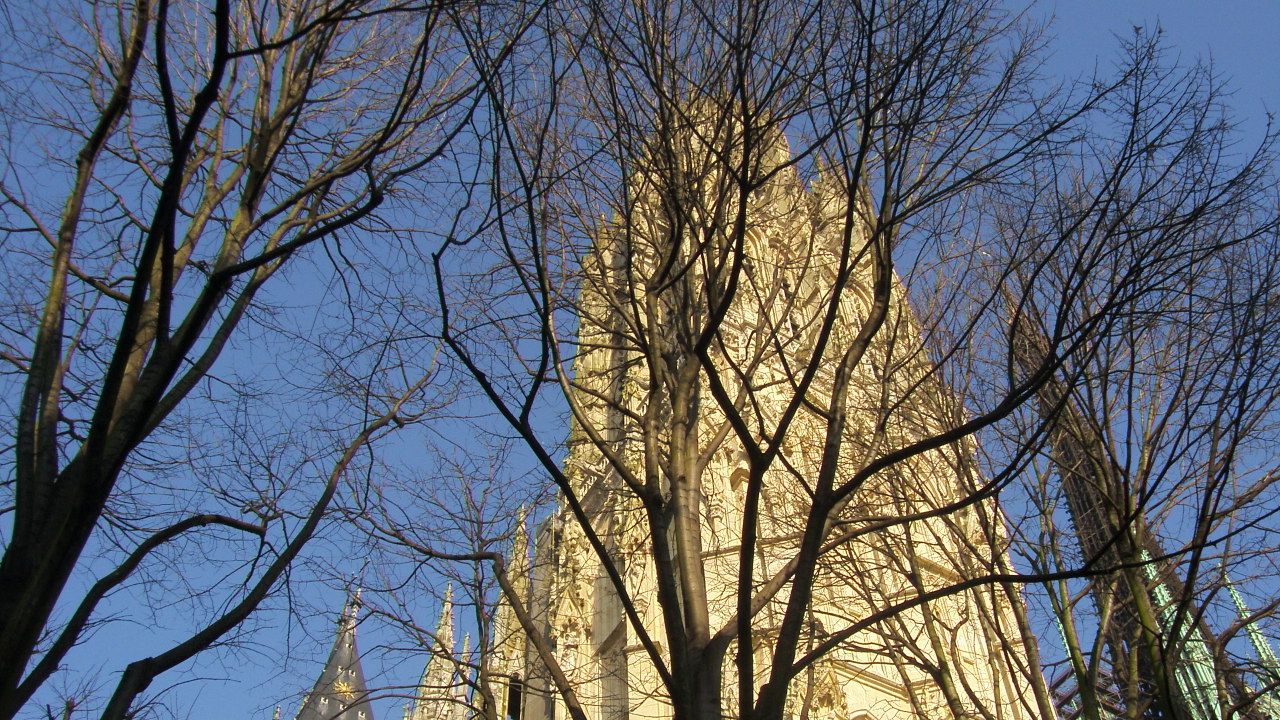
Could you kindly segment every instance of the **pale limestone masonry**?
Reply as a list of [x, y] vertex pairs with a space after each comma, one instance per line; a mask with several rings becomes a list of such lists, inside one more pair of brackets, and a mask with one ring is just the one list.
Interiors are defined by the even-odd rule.
[[[699, 140], [691, 140], [682, 177], [695, 179], [689, 192], [709, 199], [684, 217], [683, 231], [661, 208], [660, 194], [644, 169], [633, 173], [630, 210], [599, 232], [595, 247], [583, 263], [573, 400], [580, 408], [571, 430], [565, 470], [619, 566], [649, 633], [664, 643], [645, 517], [590, 437], [590, 429], [636, 473], [644, 467], [646, 446], [640, 421], [650, 403], [648, 361], [634, 339], [644, 332], [677, 347], [682, 317], [705, 313], [719, 290], [715, 260], [729, 234], [719, 231], [738, 210], [721, 172], [696, 166]], [[838, 720], [972, 717], [1005, 720], [1038, 717], [1028, 680], [1039, 670], [1027, 666], [1024, 639], [1015, 622], [1016, 590], [985, 584], [902, 613], [852, 637], [793, 683], [793, 717]], [[748, 416], [765, 427], [776, 421], [813, 351], [815, 334], [830, 303], [840, 248], [848, 232], [853, 249], [863, 248], [867, 220], [847, 211], [845, 195], [831, 178], [804, 184], [786, 163], [787, 146], [780, 138], [765, 161], [781, 168], [748, 199], [745, 273], [713, 351], [730, 394], [747, 398]], [[806, 645], [907, 598], [994, 571], [1007, 571], [1001, 518], [993, 502], [983, 501], [876, 530], [886, 520], [927, 514], [968, 497], [982, 481], [973, 468], [973, 448], [959, 443], [917, 456], [878, 474], [852, 498], [833, 534], [864, 531], [826, 556], [814, 595]], [[657, 719], [671, 716], [658, 679], [623, 616], [617, 597], [572, 516], [563, 507], [539, 525], [530, 559], [518, 548], [511, 571], [593, 720]], [[917, 324], [896, 282], [889, 316], [858, 368], [848, 404], [852, 418], [839, 452], [850, 473], [886, 452], [953, 425], [963, 414], [925, 353]], [[811, 394], [815, 405], [801, 411], [786, 440], [783, 456], [766, 477], [755, 579], [769, 577], [793, 555], [808, 504], [804, 483], [818, 469], [824, 445], [821, 406], [833, 381], [832, 368], [868, 314], [871, 302], [870, 261], [862, 260], [838, 307], [840, 323]], [[733, 614], [746, 457], [699, 377], [698, 451], [710, 459], [701, 467], [701, 546], [713, 632]], [[493, 672], [522, 679], [520, 720], [561, 720], [568, 716], [538, 666], [508, 606], [497, 609]], [[674, 252], [690, 268], [684, 283], [662, 291], [646, 284], [680, 232], [701, 235], [700, 256], [687, 246]], [[763, 640], [756, 657], [767, 661], [770, 630], [780, 623], [785, 591], [754, 620]], [[732, 648], [726, 662], [725, 707], [730, 716], [736, 707]], [[669, 457], [671, 438], [663, 436], [648, 450]], [[501, 715], [515, 694], [500, 692]]]

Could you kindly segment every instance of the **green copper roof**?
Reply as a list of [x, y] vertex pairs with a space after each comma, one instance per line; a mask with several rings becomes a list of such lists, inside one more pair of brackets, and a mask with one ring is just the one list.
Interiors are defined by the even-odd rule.
[[[1218, 720], [1221, 716], [1213, 661], [1199, 629], [1193, 625], [1187, 635], [1180, 660], [1175, 669], [1175, 676], [1185, 702], [1185, 708], [1194, 720]], [[1144, 550], [1142, 556], [1146, 577], [1153, 584], [1151, 597], [1155, 605], [1160, 608], [1161, 618], [1167, 629], [1175, 624], [1177, 611], [1169, 590], [1157, 575], [1155, 566], [1149, 553]]]

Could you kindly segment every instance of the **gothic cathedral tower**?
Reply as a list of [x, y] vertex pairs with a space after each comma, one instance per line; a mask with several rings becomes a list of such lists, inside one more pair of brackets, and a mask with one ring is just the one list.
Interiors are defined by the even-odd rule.
[[[803, 551], [803, 535], [822, 473], [851, 477], [880, 457], [954, 426], [964, 414], [932, 366], [897, 277], [878, 262], [869, 201], [855, 201], [833, 174], [803, 183], [781, 135], [775, 132], [749, 167], [715, 149], [734, 144], [734, 124], [706, 122], [670, 135], [635, 162], [616, 218], [596, 230], [576, 285], [577, 336], [569, 401], [573, 418], [564, 470], [572, 487], [536, 534], [524, 602], [589, 720], [630, 720], [679, 716], [670, 688], [692, 676], [720, 678], [708, 705], [687, 715], [741, 716], [738, 695], [766, 691], [782, 642], [794, 642], [785, 717], [838, 719], [961, 718], [1021, 719], [1043, 715], [1048, 700], [1030, 689], [1037, 675], [1015, 588], [995, 582], [947, 591], [981, 575], [1008, 572], [1000, 513], [981, 493], [971, 445], [954, 441], [882, 466], [843, 501], [832, 502], [802, 624], [788, 623], [791, 572]], [[567, 717], [564, 688], [555, 685], [506, 608], [499, 607], [493, 676], [510, 678], [509, 692], [499, 693], [500, 715], [518, 720], [559, 720]], [[751, 572], [753, 662], [744, 666], [735, 647], [745, 567]], [[752, 473], [763, 447], [776, 454], [767, 470]], [[830, 433], [837, 403], [848, 415], [836, 437]], [[743, 191], [742, 173], [762, 180]], [[745, 531], [753, 551], [742, 552]]]

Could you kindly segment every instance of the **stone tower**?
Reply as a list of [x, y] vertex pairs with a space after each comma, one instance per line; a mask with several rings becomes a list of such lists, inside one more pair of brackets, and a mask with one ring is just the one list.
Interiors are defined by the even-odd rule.
[[[773, 466], [764, 474], [755, 515], [754, 584], [780, 576], [797, 552], [801, 522], [811, 507], [810, 485], [835, 451], [840, 472], [852, 473], [887, 451], [937, 434], [963, 414], [928, 360], [917, 325], [896, 278], [881, 330], [863, 349], [846, 399], [849, 421], [837, 444], [824, 437], [826, 404], [839, 381], [833, 368], [820, 362], [809, 377], [816, 347], [825, 342], [825, 358], [840, 357], [861, 341], [856, 332], [874, 310], [870, 257], [852, 262], [852, 278], [836, 296], [837, 275], [851, 267], [841, 249], [866, 245], [869, 206], [849, 207], [848, 195], [833, 177], [802, 183], [779, 134], [760, 158], [766, 182], [736, 198], [722, 156], [708, 150], [728, 128], [707, 125], [638, 160], [617, 218], [597, 230], [578, 279], [577, 338], [569, 400], [573, 418], [564, 468], [580, 511], [566, 498], [535, 534], [524, 601], [591, 720], [629, 720], [671, 717], [671, 705], [647, 649], [641, 647], [610, 573], [583, 531], [579, 511], [596, 534], [658, 653], [670, 653], [656, 582], [662, 571], [695, 578], [706, 591], [705, 612], [713, 632], [734, 619], [748, 478], [747, 454], [712, 394], [735, 398], [752, 427], [770, 427], [785, 411], [795, 413]], [[798, 718], [865, 719], [980, 717], [1009, 720], [1043, 716], [1048, 700], [1029, 689], [1039, 671], [1028, 658], [1029, 639], [1019, 630], [1017, 590], [995, 583], [915, 603], [907, 601], [987, 573], [1008, 572], [1001, 515], [991, 501], [969, 501], [983, 482], [974, 472], [973, 447], [952, 442], [876, 472], [833, 517], [832, 544], [817, 573], [798, 652], [830, 643], [834, 649], [793, 677], [787, 715]], [[513, 679], [508, 693], [498, 693], [498, 716], [522, 720], [560, 720], [568, 714], [523, 635], [513, 631], [509, 608], [498, 607], [492, 677]], [[641, 501], [636, 478], [648, 479], [664, 499], [685, 491], [696, 527], [665, 526], [681, 549], [674, 569], [655, 566], [653, 509]], [[755, 618], [755, 689], [763, 684], [788, 597], [781, 592], [763, 601]], [[738, 681], [730, 649], [724, 663], [722, 713], [736, 717]], [[720, 314], [714, 341], [699, 346], [698, 329]], [[870, 623], [871, 615], [900, 603], [911, 606]], [[831, 311], [839, 316], [828, 336], [821, 335]], [[793, 402], [798, 387], [808, 388], [804, 402]], [[731, 266], [735, 295], [726, 304]]]

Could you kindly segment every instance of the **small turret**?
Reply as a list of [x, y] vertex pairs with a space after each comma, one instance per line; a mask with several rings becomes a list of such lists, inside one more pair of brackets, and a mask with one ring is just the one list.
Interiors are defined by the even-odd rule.
[[[525, 691], [524, 680], [527, 676], [525, 634], [517, 619], [509, 598], [499, 594], [493, 620], [492, 648], [488, 657], [490, 677], [497, 680], [493, 689], [499, 718], [520, 718], [522, 698]], [[517, 512], [506, 567], [506, 575], [519, 602], [528, 609], [530, 589], [531, 567], [529, 556], [530, 546], [527, 529], [528, 507], [523, 505]]]
[[[454, 627], [452, 593], [452, 584], [447, 587], [429, 658], [420, 681], [416, 697], [406, 716], [407, 720], [448, 720], [465, 717], [465, 688], [457, 670], [457, 660], [454, 654]], [[469, 652], [469, 636], [464, 642], [462, 658]]]

